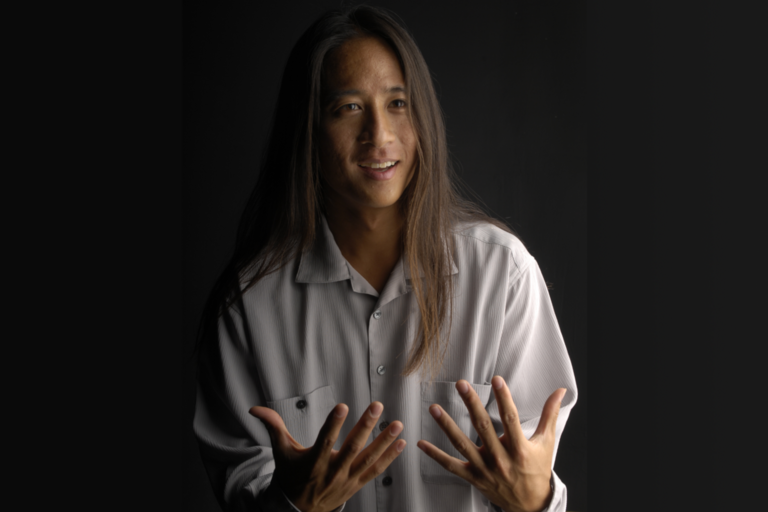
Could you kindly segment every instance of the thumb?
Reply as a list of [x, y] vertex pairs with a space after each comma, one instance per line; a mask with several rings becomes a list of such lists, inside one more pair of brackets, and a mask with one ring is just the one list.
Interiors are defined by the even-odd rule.
[[288, 439], [290, 436], [280, 415], [274, 410], [264, 407], [254, 406], [249, 411], [250, 414], [263, 422], [270, 437], [271, 443], [274, 450], [285, 451], [291, 443]]
[[552, 393], [548, 398], [544, 406], [540, 420], [535, 433], [533, 437], [538, 437], [547, 436], [554, 440], [556, 435], [556, 425], [561, 403], [567, 391], [567, 388], [559, 388]]

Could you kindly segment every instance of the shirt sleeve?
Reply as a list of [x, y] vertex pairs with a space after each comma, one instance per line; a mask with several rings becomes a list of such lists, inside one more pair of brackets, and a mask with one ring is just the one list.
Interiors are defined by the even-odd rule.
[[[553, 472], [553, 497], [545, 512], [566, 512], [567, 488], [554, 471], [554, 465], [561, 436], [571, 410], [577, 399], [577, 387], [571, 363], [540, 268], [533, 257], [526, 253], [523, 258], [519, 258], [510, 274], [504, 325], [494, 375], [500, 375], [506, 380], [519, 414], [523, 432], [528, 439], [535, 433], [546, 399], [558, 388], [566, 388], [556, 425], [556, 438], [552, 462]], [[503, 431], [497, 404], [493, 393], [487, 409], [499, 434]], [[490, 510], [501, 510], [490, 504]]]
[[193, 427], [200, 449], [200, 453], [215, 494], [224, 511], [238, 511], [296, 512], [295, 508], [280, 490], [270, 485], [275, 467], [269, 435], [262, 422], [248, 413], [252, 406], [266, 406], [266, 401], [254, 360], [245, 341], [248, 329], [246, 323], [238, 312], [243, 306], [226, 311], [219, 320], [217, 338], [205, 340], [200, 353], [196, 405]]

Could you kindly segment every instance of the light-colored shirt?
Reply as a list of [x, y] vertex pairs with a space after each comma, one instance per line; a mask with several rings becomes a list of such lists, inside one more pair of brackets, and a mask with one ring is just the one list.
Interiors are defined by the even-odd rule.
[[[484, 403], [499, 436], [504, 432], [490, 382], [493, 376], [501, 375], [509, 386], [526, 438], [534, 434], [546, 399], [559, 387], [567, 388], [557, 420], [555, 456], [563, 428], [578, 397], [574, 373], [539, 266], [517, 237], [489, 224], [461, 225], [455, 231], [456, 251], [450, 268], [454, 285], [454, 312], [446, 355], [438, 378], [428, 383], [418, 375], [401, 376], [421, 316], [411, 287], [412, 275], [407, 263], [401, 256], [380, 294], [343, 258], [324, 217], [314, 246], [280, 270], [260, 280], [219, 320], [218, 347], [204, 354], [199, 380], [194, 427], [214, 490], [231, 510], [296, 511], [290, 502], [270, 482], [275, 467], [269, 435], [262, 422], [249, 414], [251, 406], [267, 406], [279, 413], [292, 436], [305, 447], [312, 446], [332, 407], [344, 402], [350, 409], [335, 446], [337, 450], [368, 406], [379, 400], [385, 407], [369, 443], [392, 421], [401, 420], [407, 447], [380, 476], [369, 482], [344, 504], [344, 512], [426, 511], [459, 512], [499, 510], [468, 482], [451, 474], [417, 447], [418, 440], [425, 439], [452, 456], [464, 460], [428, 412], [428, 406], [437, 402], [477, 444], [481, 444], [454, 384], [462, 378], [470, 382]], [[565, 512], [567, 489], [553, 471], [554, 495], [547, 512]]]

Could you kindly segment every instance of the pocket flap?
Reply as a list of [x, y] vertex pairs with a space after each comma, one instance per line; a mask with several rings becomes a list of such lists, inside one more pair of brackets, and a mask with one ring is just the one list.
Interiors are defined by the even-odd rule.
[[331, 386], [324, 386], [307, 393], [290, 398], [274, 401], [268, 401], [267, 406], [277, 412], [283, 420], [290, 434], [305, 448], [313, 445], [320, 430], [330, 412], [336, 404], [335, 398]]

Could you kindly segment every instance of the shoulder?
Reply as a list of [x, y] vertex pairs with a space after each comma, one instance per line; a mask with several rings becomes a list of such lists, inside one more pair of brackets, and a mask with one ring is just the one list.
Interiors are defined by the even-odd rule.
[[535, 264], [535, 260], [523, 243], [515, 234], [506, 231], [488, 222], [477, 221], [469, 223], [462, 223], [456, 226], [453, 233], [456, 241], [467, 250], [474, 252], [476, 257], [483, 254], [488, 255], [492, 253], [501, 253], [506, 255], [510, 262], [510, 274], [518, 276], [526, 271], [531, 264]]

